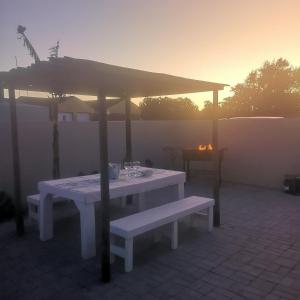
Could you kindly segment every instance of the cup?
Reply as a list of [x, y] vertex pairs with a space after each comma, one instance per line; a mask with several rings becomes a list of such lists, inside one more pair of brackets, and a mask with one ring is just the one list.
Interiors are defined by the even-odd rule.
[[117, 179], [119, 178], [121, 165], [117, 163], [109, 163], [109, 178], [112, 179]]

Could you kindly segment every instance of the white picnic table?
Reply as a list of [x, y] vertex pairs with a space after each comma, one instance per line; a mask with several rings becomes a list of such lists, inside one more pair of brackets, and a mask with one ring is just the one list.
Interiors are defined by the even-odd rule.
[[[40, 218], [39, 222], [40, 240], [45, 241], [53, 238], [53, 205], [52, 196], [61, 197], [73, 200], [80, 213], [81, 241], [81, 253], [83, 258], [86, 259], [96, 255], [95, 217], [95, 203], [101, 201], [100, 184], [100, 174], [93, 175], [74, 177], [54, 180], [42, 181], [38, 183], [38, 188], [40, 192]], [[184, 191], [185, 173], [178, 171], [148, 168], [141, 168], [142, 171], [151, 169], [154, 173], [150, 176], [134, 178], [130, 178], [121, 172], [120, 178], [115, 180], [110, 180], [109, 186], [110, 192], [110, 199], [131, 195], [138, 194], [139, 200], [139, 210], [145, 209], [145, 193], [154, 190], [170, 186], [175, 186], [177, 191], [177, 195], [175, 200], [184, 199]]]

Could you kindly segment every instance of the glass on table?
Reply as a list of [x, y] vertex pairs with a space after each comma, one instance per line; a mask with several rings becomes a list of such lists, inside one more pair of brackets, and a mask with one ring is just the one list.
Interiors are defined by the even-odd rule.
[[137, 171], [137, 169], [138, 171], [141, 165], [141, 162], [139, 161], [133, 161], [132, 164], [132, 168]]
[[133, 174], [134, 172], [133, 176], [135, 177], [139, 177], [141, 176], [140, 165], [141, 167], [141, 162], [139, 161], [135, 161], [132, 163], [133, 171], [134, 171]]
[[124, 164], [124, 168], [126, 172], [126, 175], [129, 176], [129, 172], [132, 167], [132, 162], [128, 161], [125, 161]]

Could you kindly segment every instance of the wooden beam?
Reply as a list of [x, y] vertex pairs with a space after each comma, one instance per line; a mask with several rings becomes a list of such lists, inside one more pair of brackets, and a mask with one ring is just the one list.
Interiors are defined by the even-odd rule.
[[216, 91], [213, 91], [213, 101], [214, 115], [213, 120], [212, 137], [214, 148], [213, 158], [214, 162], [214, 176], [213, 193], [213, 197], [215, 201], [214, 210], [214, 226], [219, 228], [220, 224], [220, 198], [219, 200], [220, 178], [219, 166], [220, 162], [219, 159], [220, 159], [218, 143], [218, 90], [214, 90]]
[[[126, 148], [125, 161], [132, 161], [132, 143], [131, 124], [131, 98], [127, 96], [125, 96], [125, 122], [126, 142]], [[128, 203], [132, 203], [133, 198], [132, 195], [128, 195], [126, 198], [126, 202]]]
[[127, 161], [131, 161], [132, 159], [132, 145], [131, 126], [131, 101], [130, 97], [126, 96], [125, 99], [125, 121], [126, 139], [126, 151], [125, 160]]
[[100, 181], [101, 189], [101, 231], [101, 281], [104, 283], [110, 282], [111, 278], [110, 259], [110, 207], [109, 183], [108, 160], [108, 149], [107, 126], [107, 111], [106, 98], [100, 90], [98, 94], [99, 122], [99, 131], [100, 153], [100, 173], [101, 183]]
[[3, 100], [4, 100], [4, 85], [2, 81], [0, 81], [0, 101]]
[[60, 162], [59, 139], [58, 118], [58, 107], [60, 99], [60, 96], [52, 95], [52, 99], [50, 101], [51, 112], [52, 130], [52, 152], [53, 156], [52, 167], [52, 175], [53, 179], [59, 179], [61, 174], [60, 173]]
[[24, 233], [23, 207], [22, 204], [21, 180], [20, 169], [20, 162], [19, 147], [18, 134], [17, 113], [16, 108], [15, 91], [14, 87], [11, 83], [9, 86], [9, 95], [10, 111], [11, 129], [12, 151], [13, 170], [14, 182], [14, 199], [15, 211], [16, 231], [18, 236], [22, 236]]

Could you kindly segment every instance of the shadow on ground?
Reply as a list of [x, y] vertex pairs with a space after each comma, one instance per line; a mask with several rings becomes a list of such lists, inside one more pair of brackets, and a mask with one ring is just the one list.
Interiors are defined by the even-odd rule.
[[[80, 254], [79, 216], [76, 214], [55, 222], [55, 236], [53, 240], [45, 242], [39, 242], [36, 225], [26, 223], [26, 235], [21, 238], [16, 238], [13, 223], [5, 223], [0, 226], [0, 299], [129, 299], [296, 299], [300, 299], [300, 198], [284, 194], [279, 191], [225, 183], [221, 190], [221, 202], [222, 226], [214, 230], [211, 234], [206, 231], [206, 220], [198, 220], [198, 227], [190, 228], [186, 222], [181, 224], [180, 229], [179, 248], [175, 251], [170, 250], [170, 240], [164, 236], [159, 243], [153, 243], [152, 232], [137, 238], [135, 242], [134, 268], [131, 273], [125, 274], [122, 260], [117, 259], [112, 268], [112, 282], [104, 285], [100, 283], [100, 257], [82, 261]], [[195, 194], [205, 196], [211, 195], [211, 186], [208, 180], [193, 179], [186, 186], [186, 195]], [[112, 217], [116, 218], [137, 211], [135, 203], [122, 209], [116, 201], [112, 206]], [[164, 201], [171, 192], [166, 190], [157, 192], [149, 196], [156, 204]], [[162, 231], [168, 232], [167, 226]]]

